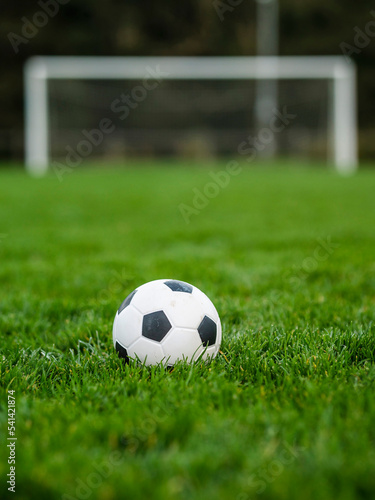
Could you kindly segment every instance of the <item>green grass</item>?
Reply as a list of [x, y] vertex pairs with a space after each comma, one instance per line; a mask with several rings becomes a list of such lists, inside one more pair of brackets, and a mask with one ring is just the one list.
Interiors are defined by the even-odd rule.
[[[368, 170], [348, 179], [323, 169], [273, 167], [244, 169], [186, 225], [178, 208], [181, 202], [191, 206], [195, 187], [201, 191], [210, 180], [209, 169], [168, 165], [155, 168], [137, 165], [125, 170], [76, 170], [59, 183], [54, 175], [36, 181], [17, 171], [0, 170], [0, 325], [1, 435], [7, 438], [6, 389], [16, 391], [16, 494], [8, 493], [5, 479], [8, 472], [6, 439], [0, 440], [0, 498], [39, 499], [203, 499], [345, 500], [375, 498], [375, 369], [374, 365], [375, 247], [375, 172]], [[208, 365], [177, 365], [173, 371], [122, 364], [113, 351], [111, 332], [113, 317], [123, 298], [139, 284], [162, 277], [182, 279], [201, 288], [214, 301], [223, 323], [223, 341], [220, 355]]]

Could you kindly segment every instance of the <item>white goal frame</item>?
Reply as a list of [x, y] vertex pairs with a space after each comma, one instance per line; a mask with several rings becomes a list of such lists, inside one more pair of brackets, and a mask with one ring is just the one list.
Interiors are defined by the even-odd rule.
[[330, 156], [337, 170], [343, 173], [350, 173], [356, 169], [358, 164], [357, 137], [356, 66], [344, 56], [288, 56], [192, 57], [113, 57], [77, 56], [37, 56], [28, 60], [25, 65], [25, 159], [26, 167], [31, 174], [42, 175], [47, 171], [50, 163], [49, 136], [48, 79], [143, 79], [148, 68], [160, 67], [164, 79], [176, 80], [181, 79], [232, 79], [254, 80], [269, 79], [307, 79], [314, 80], [324, 79], [332, 82], [332, 109], [328, 109], [333, 130], [333, 141]]

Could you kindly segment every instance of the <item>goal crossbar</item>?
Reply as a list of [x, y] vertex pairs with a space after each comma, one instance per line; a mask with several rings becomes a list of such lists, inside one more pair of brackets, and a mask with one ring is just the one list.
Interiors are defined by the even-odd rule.
[[197, 80], [224, 79], [261, 80], [300, 79], [318, 80], [323, 79], [333, 82], [332, 122], [333, 128], [332, 156], [335, 167], [342, 173], [349, 173], [356, 169], [358, 161], [357, 154], [357, 128], [356, 69], [354, 64], [342, 56], [287, 56], [193, 57], [114, 57], [76, 56], [40, 56], [29, 59], [25, 65], [25, 159], [26, 167], [32, 174], [41, 175], [45, 173], [50, 163], [49, 138], [48, 94], [47, 82], [52, 79], [122, 79], [141, 79], [159, 72], [162, 80]]

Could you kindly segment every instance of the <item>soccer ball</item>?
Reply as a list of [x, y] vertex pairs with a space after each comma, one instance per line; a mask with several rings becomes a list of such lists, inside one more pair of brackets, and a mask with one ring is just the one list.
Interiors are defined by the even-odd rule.
[[219, 350], [221, 342], [221, 325], [219, 316], [214, 306], [208, 297], [197, 288], [185, 282], [168, 279], [163, 279], [149, 282], [135, 289], [122, 303], [115, 316], [113, 327], [113, 340], [114, 346], [120, 358], [124, 358], [128, 362], [130, 358], [137, 358], [147, 365], [162, 364], [172, 366], [179, 360], [185, 360], [191, 362], [201, 359], [205, 360], [216, 356]]

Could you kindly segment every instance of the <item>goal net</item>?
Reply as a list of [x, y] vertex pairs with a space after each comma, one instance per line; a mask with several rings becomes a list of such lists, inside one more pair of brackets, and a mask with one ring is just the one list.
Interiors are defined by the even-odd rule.
[[37, 57], [28, 61], [25, 71], [26, 136], [26, 166], [33, 174], [43, 173], [52, 164], [73, 168], [89, 160], [115, 160], [134, 157], [168, 157], [191, 158], [242, 157], [249, 162], [261, 157], [273, 155], [312, 159], [325, 158], [343, 172], [352, 171], [357, 165], [355, 75], [355, 67], [341, 57], [217, 57], [213, 58], [93, 57]]

